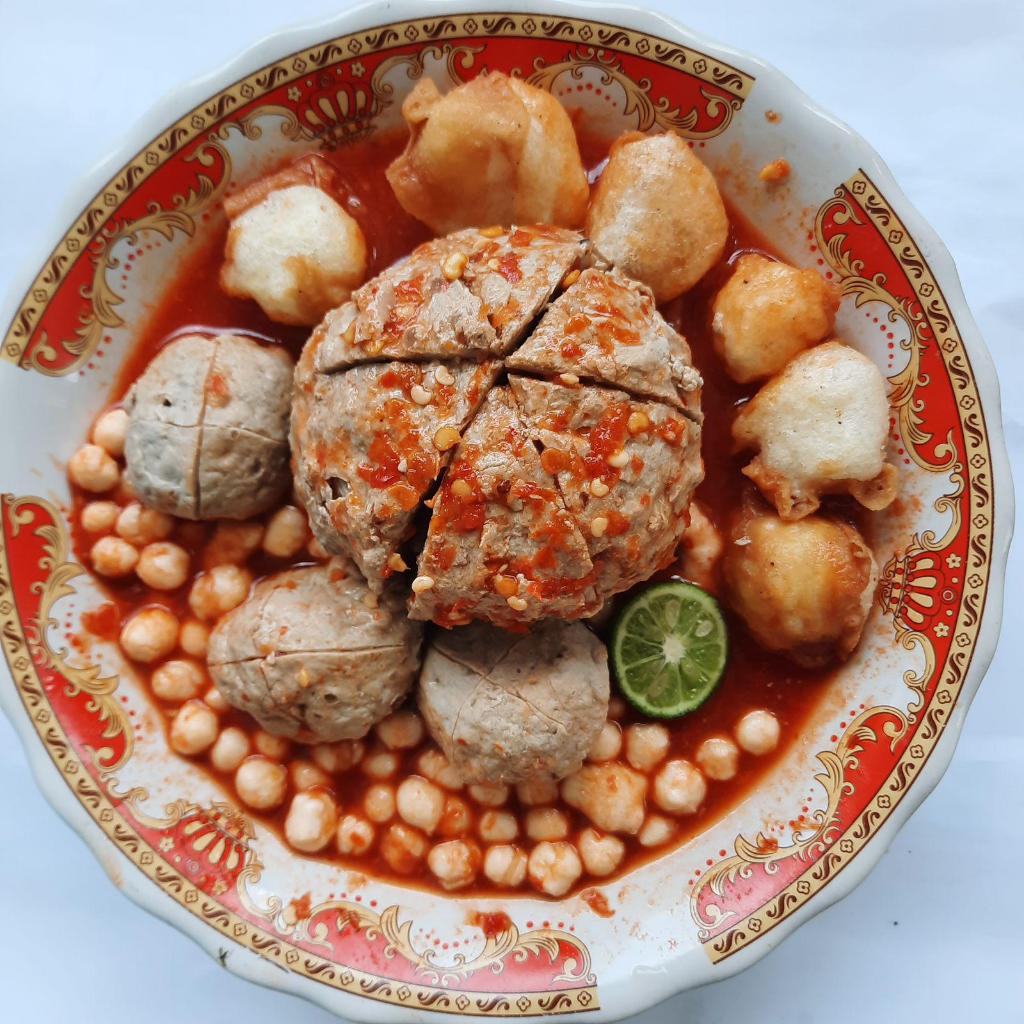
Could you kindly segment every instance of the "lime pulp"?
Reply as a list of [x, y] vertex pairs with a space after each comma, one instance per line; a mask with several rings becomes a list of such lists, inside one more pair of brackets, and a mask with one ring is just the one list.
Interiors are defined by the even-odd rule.
[[623, 608], [613, 628], [611, 647], [612, 665], [622, 693], [636, 709], [648, 716], [658, 718], [676, 718], [692, 712], [708, 699], [723, 675], [728, 655], [727, 629], [717, 601], [705, 591], [689, 583], [674, 581], [646, 587]]

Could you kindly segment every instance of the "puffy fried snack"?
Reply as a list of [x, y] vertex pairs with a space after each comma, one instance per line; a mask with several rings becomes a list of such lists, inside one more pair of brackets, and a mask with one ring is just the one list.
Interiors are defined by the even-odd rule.
[[313, 326], [331, 309], [343, 302], [366, 278], [367, 246], [360, 227], [342, 204], [336, 172], [320, 155], [310, 155], [277, 173], [258, 180], [225, 201], [224, 206], [231, 222], [220, 279], [222, 290], [236, 297], [254, 299], [270, 319], [287, 324]]
[[545, 621], [525, 635], [508, 633], [486, 625], [474, 625], [438, 635], [426, 654], [418, 692], [419, 705], [429, 731], [458, 772], [466, 782], [506, 783], [560, 779], [577, 771], [607, 718], [609, 697], [609, 673], [604, 645], [585, 625]]
[[739, 448], [756, 448], [759, 452], [743, 471], [775, 505], [782, 518], [796, 519], [814, 512], [825, 494], [849, 493], [864, 506], [875, 511], [889, 506], [897, 492], [897, 470], [884, 460], [890, 414], [885, 381], [871, 359], [837, 340], [806, 351], [790, 362], [780, 374], [769, 381], [740, 412], [733, 424], [733, 437]]
[[162, 348], [133, 386], [124, 402], [130, 418], [125, 441], [126, 481], [144, 505], [188, 519], [247, 518], [265, 511], [281, 498], [289, 483], [288, 425], [292, 390], [292, 361], [283, 349], [261, 345], [250, 339], [231, 335], [187, 335]]
[[496, 71], [464, 83], [443, 97], [430, 79], [422, 78], [404, 102], [402, 112], [410, 131], [408, 146], [386, 171], [400, 205], [439, 234], [472, 225], [538, 223], [574, 227], [582, 224], [590, 192], [570, 117], [558, 101], [545, 91]]
[[818, 515], [788, 522], [769, 509], [750, 506], [739, 516], [727, 541], [722, 565], [726, 599], [762, 645], [771, 650], [782, 651], [799, 664], [811, 667], [847, 658], [858, 643], [874, 597], [879, 572], [871, 551], [857, 530], [850, 525]]
[[757, 254], [747, 254], [738, 259], [732, 276], [714, 298], [712, 328], [716, 350], [733, 380], [745, 383], [769, 377], [781, 371], [793, 357], [832, 335], [841, 291], [813, 270], [802, 270]]
[[659, 303], [672, 299], [693, 287], [722, 255], [728, 236], [728, 218], [713, 175], [677, 134], [669, 133], [651, 136], [633, 132], [621, 136], [613, 145], [607, 165], [596, 185], [584, 228], [598, 255], [625, 273], [650, 287]]
[[401, 595], [389, 591], [375, 601], [353, 566], [340, 558], [326, 564], [277, 574], [257, 583], [247, 601], [221, 619], [209, 637], [208, 666], [215, 684], [230, 704], [251, 714], [267, 732], [311, 743], [361, 738], [406, 697], [419, 666], [420, 627], [405, 617]]

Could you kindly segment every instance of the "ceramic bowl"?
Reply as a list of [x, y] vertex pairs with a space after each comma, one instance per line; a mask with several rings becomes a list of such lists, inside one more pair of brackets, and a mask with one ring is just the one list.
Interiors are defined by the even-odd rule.
[[[399, 1021], [434, 1013], [514, 1017], [583, 1013], [596, 1021], [617, 1018], [749, 965], [806, 919], [853, 889], [943, 772], [997, 639], [1012, 501], [995, 376], [946, 250], [906, 200], [875, 153], [764, 62], [705, 40], [660, 16], [623, 6], [509, 0], [365, 5], [325, 23], [273, 35], [215, 74], [168, 97], [126, 136], [120, 152], [84, 180], [8, 308], [0, 364], [0, 432], [17, 440], [0, 457], [0, 634], [11, 677], [0, 691], [48, 798], [88, 842], [119, 887], [247, 978], [304, 996], [352, 1020]], [[520, 74], [578, 105], [595, 132], [675, 130], [693, 142], [733, 203], [795, 263], [816, 267], [843, 287], [839, 332], [874, 360], [893, 384], [892, 450], [899, 463], [903, 497], [875, 538], [883, 578], [862, 646], [782, 763], [742, 802], [692, 842], [604, 887], [605, 914], [583, 900], [458, 899], [361, 878], [291, 854], [199, 771], [172, 757], [142, 687], [111, 646], [74, 644], [80, 616], [102, 598], [70, 556], [63, 465], [106, 397], [131, 344], [132, 324], [217, 208], [225, 188], [274, 157], [333, 146], [398, 123], [401, 99], [423, 74], [446, 87], [484, 68]], [[785, 186], [768, 189], [757, 183], [757, 168], [781, 156], [794, 168]]]

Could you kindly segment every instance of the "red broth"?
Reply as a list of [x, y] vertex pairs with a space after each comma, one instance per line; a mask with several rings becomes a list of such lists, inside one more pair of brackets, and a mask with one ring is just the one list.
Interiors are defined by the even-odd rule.
[[[729, 663], [718, 689], [701, 709], [678, 721], [666, 723], [671, 735], [671, 755], [692, 759], [700, 742], [711, 735], [730, 735], [738, 719], [750, 709], [767, 708], [779, 719], [782, 739], [774, 753], [757, 758], [742, 753], [738, 775], [726, 782], [710, 782], [706, 801], [698, 813], [683, 819], [670, 847], [646, 848], [626, 837], [627, 854], [616, 874], [620, 875], [703, 832], [753, 789], [795, 742], [831, 683], [832, 671], [800, 669], [757, 645], [740, 621], [728, 615], [731, 649]], [[711, 344], [708, 306], [738, 253], [754, 250], [772, 253], [772, 245], [731, 209], [731, 231], [723, 259], [694, 290], [663, 308], [665, 316], [687, 339], [705, 383], [703, 394], [703, 454], [706, 476], [696, 495], [717, 527], [724, 530], [743, 493], [742, 459], [732, 454], [730, 426], [738, 405], [750, 397], [755, 387], [737, 385], [726, 376]], [[163, 344], [192, 328], [245, 332], [282, 343], [296, 356], [310, 333], [305, 329], [283, 327], [266, 318], [255, 303], [228, 297], [216, 286], [228, 224], [218, 213], [205, 236], [192, 245], [146, 319], [137, 325], [136, 339], [110, 400], [117, 403]], [[426, 228], [400, 209], [383, 172], [405, 142], [397, 136], [369, 139], [325, 155], [339, 170], [348, 208], [360, 224], [371, 247], [369, 273], [373, 275], [431, 236]], [[188, 586], [172, 594], [153, 592], [133, 577], [127, 582], [99, 581], [109, 595], [109, 604], [82, 617], [86, 631], [106, 640], [115, 639], [125, 618], [144, 604], [159, 604], [186, 618]], [[435, 887], [424, 863], [416, 876], [399, 876], [375, 850], [364, 856], [346, 857], [333, 853], [333, 843], [320, 858], [372, 876]], [[359, 806], [372, 781], [356, 767], [334, 778], [334, 791], [343, 813]], [[90, 496], [76, 492], [73, 513], [73, 540], [77, 558], [86, 566], [93, 537], [78, 526], [80, 510]], [[195, 566], [214, 526], [191, 524], [173, 539], [193, 552]], [[257, 577], [310, 561], [306, 555], [290, 563], [259, 554], [247, 563]], [[585, 137], [579, 140], [586, 164], [597, 170], [606, 155], [606, 143]], [[428, 743], [401, 753], [397, 780], [416, 771], [413, 763]], [[461, 894], [514, 894], [506, 889], [498, 890], [481, 877]], [[561, 802], [557, 805], [570, 819], [573, 835], [590, 824], [582, 815]], [[232, 710], [222, 720], [252, 732], [256, 725], [246, 714]], [[286, 808], [271, 815], [249, 812], [282, 834]], [[514, 789], [505, 808], [523, 820]], [[176, 709], [153, 698], [169, 723]], [[641, 718], [627, 711], [623, 726]], [[293, 745], [292, 757], [303, 757], [300, 745]], [[230, 777], [221, 777], [227, 789], [233, 786]], [[591, 884], [585, 875], [576, 888]]]

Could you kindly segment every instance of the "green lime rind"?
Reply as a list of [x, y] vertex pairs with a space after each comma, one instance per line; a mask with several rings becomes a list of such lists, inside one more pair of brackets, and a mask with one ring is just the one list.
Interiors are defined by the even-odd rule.
[[622, 693], [637, 710], [650, 717], [664, 719], [682, 717], [700, 707], [714, 691], [724, 672], [728, 657], [728, 635], [726, 625], [717, 601], [705, 591], [689, 583], [674, 581], [651, 586], [638, 593], [622, 610], [613, 627], [611, 642], [611, 664]]

